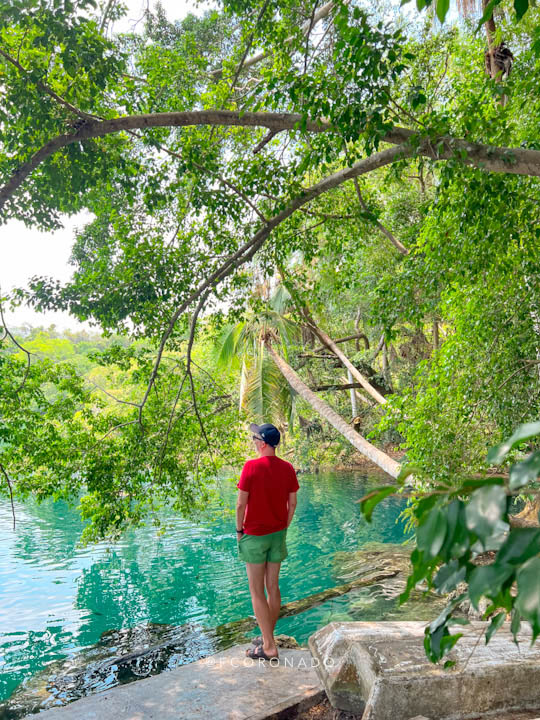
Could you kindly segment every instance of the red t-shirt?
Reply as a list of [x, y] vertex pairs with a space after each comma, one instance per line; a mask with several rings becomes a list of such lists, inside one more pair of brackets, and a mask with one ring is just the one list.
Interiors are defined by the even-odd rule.
[[246, 462], [243, 468], [237, 488], [249, 492], [248, 501], [243, 525], [245, 533], [255, 535], [264, 535], [282, 530], [287, 527], [288, 512], [288, 496], [290, 492], [296, 492], [299, 488], [295, 470], [291, 464], [276, 456], [264, 456]]

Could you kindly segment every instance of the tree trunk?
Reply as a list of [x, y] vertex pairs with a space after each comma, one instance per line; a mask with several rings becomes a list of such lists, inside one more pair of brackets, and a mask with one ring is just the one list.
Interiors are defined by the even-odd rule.
[[437, 352], [439, 348], [439, 328], [438, 321], [434, 319], [432, 328], [433, 328], [432, 336], [433, 348], [433, 352]]
[[[356, 400], [356, 396], [354, 388], [350, 388], [350, 393], [351, 407], [352, 419], [356, 418], [358, 414], [357, 409]], [[352, 373], [348, 370], [348, 380], [349, 384], [353, 384], [353, 378]]]
[[536, 497], [533, 501], [528, 501], [519, 513], [510, 516], [510, 523], [512, 527], [539, 527], [540, 497]]
[[324, 331], [316, 326], [310, 316], [309, 321], [310, 325], [323, 344], [327, 346], [339, 359], [343, 365], [362, 386], [378, 403], [385, 404], [386, 400], [368, 381], [349, 360], [339, 348]]
[[[485, 23], [485, 28], [488, 46], [488, 50], [486, 60], [486, 69], [489, 75], [498, 82], [501, 78], [497, 78], [497, 69], [495, 61], [494, 50], [495, 50], [494, 43], [496, 28], [495, 22], [493, 16]], [[482, 0], [482, 12], [484, 13], [490, 0]]]
[[389, 370], [388, 351], [388, 347], [386, 342], [384, 342], [383, 347], [382, 373], [388, 387], [390, 387], [390, 374]]
[[362, 306], [360, 305], [357, 311], [355, 318], [355, 330], [358, 335], [357, 336], [355, 346], [357, 351], [360, 351], [360, 347], [359, 340], [361, 337], [364, 341], [365, 349], [369, 349], [370, 345], [369, 340], [365, 334], [360, 332], [360, 325]]
[[341, 362], [346, 369], [378, 403], [385, 404], [386, 400], [369, 382], [348, 359], [333, 341], [317, 326], [312, 317], [308, 306], [300, 299], [292, 282], [287, 279], [283, 265], [278, 264], [278, 269], [283, 283], [298, 310], [304, 317], [308, 325], [326, 347], [328, 347]]
[[292, 388], [320, 415], [326, 420], [362, 454], [395, 479], [400, 472], [400, 464], [370, 443], [358, 433], [324, 401], [312, 392], [296, 373], [274, 349], [269, 338], [264, 339], [265, 346], [277, 366]]

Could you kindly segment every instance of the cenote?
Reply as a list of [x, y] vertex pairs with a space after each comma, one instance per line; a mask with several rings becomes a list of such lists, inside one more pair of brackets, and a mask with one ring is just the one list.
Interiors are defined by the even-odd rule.
[[[163, 511], [168, 528], [163, 535], [152, 525], [129, 531], [116, 544], [102, 543], [82, 548], [77, 545], [83, 526], [76, 511], [63, 502], [26, 503], [16, 505], [17, 528], [12, 530], [10, 505], [2, 500], [0, 508], [0, 717], [17, 717], [12, 701], [36, 681], [36, 677], [60, 676], [62, 666], [81, 667], [81, 662], [123, 655], [140, 647], [173, 641], [174, 652], [169, 652], [161, 670], [214, 653], [228, 641], [222, 632], [214, 636], [208, 630], [253, 615], [244, 564], [237, 557], [233, 510], [236, 497], [235, 480], [224, 481], [221, 492], [229, 514], [197, 524]], [[349, 472], [328, 472], [315, 475], [299, 475], [298, 507], [288, 534], [288, 556], [281, 568], [282, 604], [297, 600], [351, 580], [351, 567], [346, 564], [347, 555], [372, 543], [403, 543], [405, 530], [398, 518], [406, 501], [391, 496], [377, 509], [369, 526], [361, 516], [355, 501], [380, 482], [380, 478]], [[276, 632], [291, 635], [301, 644], [318, 628], [335, 619], [381, 619], [397, 611], [397, 602], [372, 591], [342, 596], [278, 621]], [[125, 681], [115, 673], [103, 673], [86, 684], [83, 694]], [[56, 693], [56, 703], [78, 696], [67, 691]], [[140, 677], [145, 674], [144, 661], [137, 664]]]

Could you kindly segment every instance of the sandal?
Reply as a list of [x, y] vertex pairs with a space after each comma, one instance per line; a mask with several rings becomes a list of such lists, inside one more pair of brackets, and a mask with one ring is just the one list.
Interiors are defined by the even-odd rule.
[[263, 644], [263, 640], [262, 636], [258, 636], [254, 638], [252, 638], [251, 643], [256, 646], [258, 645], [262, 645]]
[[253, 659], [259, 659], [270, 660], [276, 658], [277, 660], [279, 656], [268, 656], [264, 651], [262, 645], [256, 645], [256, 646], [246, 651], [246, 656]]

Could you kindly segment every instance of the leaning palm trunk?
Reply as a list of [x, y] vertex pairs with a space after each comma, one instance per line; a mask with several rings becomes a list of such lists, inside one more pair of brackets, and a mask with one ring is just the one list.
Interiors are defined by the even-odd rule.
[[283, 266], [278, 265], [279, 271], [284, 285], [290, 294], [292, 299], [300, 313], [304, 316], [310, 329], [313, 331], [323, 344], [327, 346], [338, 358], [342, 364], [372, 397], [380, 404], [385, 404], [386, 400], [369, 382], [348, 359], [333, 340], [326, 335], [316, 324], [312, 317], [308, 307], [299, 297], [292, 282], [287, 279]]
[[336, 355], [343, 365], [362, 386], [378, 403], [383, 404], [387, 402], [384, 396], [379, 393], [349, 360], [336, 344], [324, 331], [314, 324], [310, 317], [309, 322], [311, 328], [319, 338], [324, 345], [325, 345]]
[[341, 417], [306, 385], [297, 374], [274, 349], [271, 344], [271, 340], [267, 337], [264, 341], [265, 347], [277, 366], [292, 388], [307, 402], [363, 455], [369, 459], [394, 478], [398, 476], [400, 469], [400, 464], [370, 443], [358, 433]]

